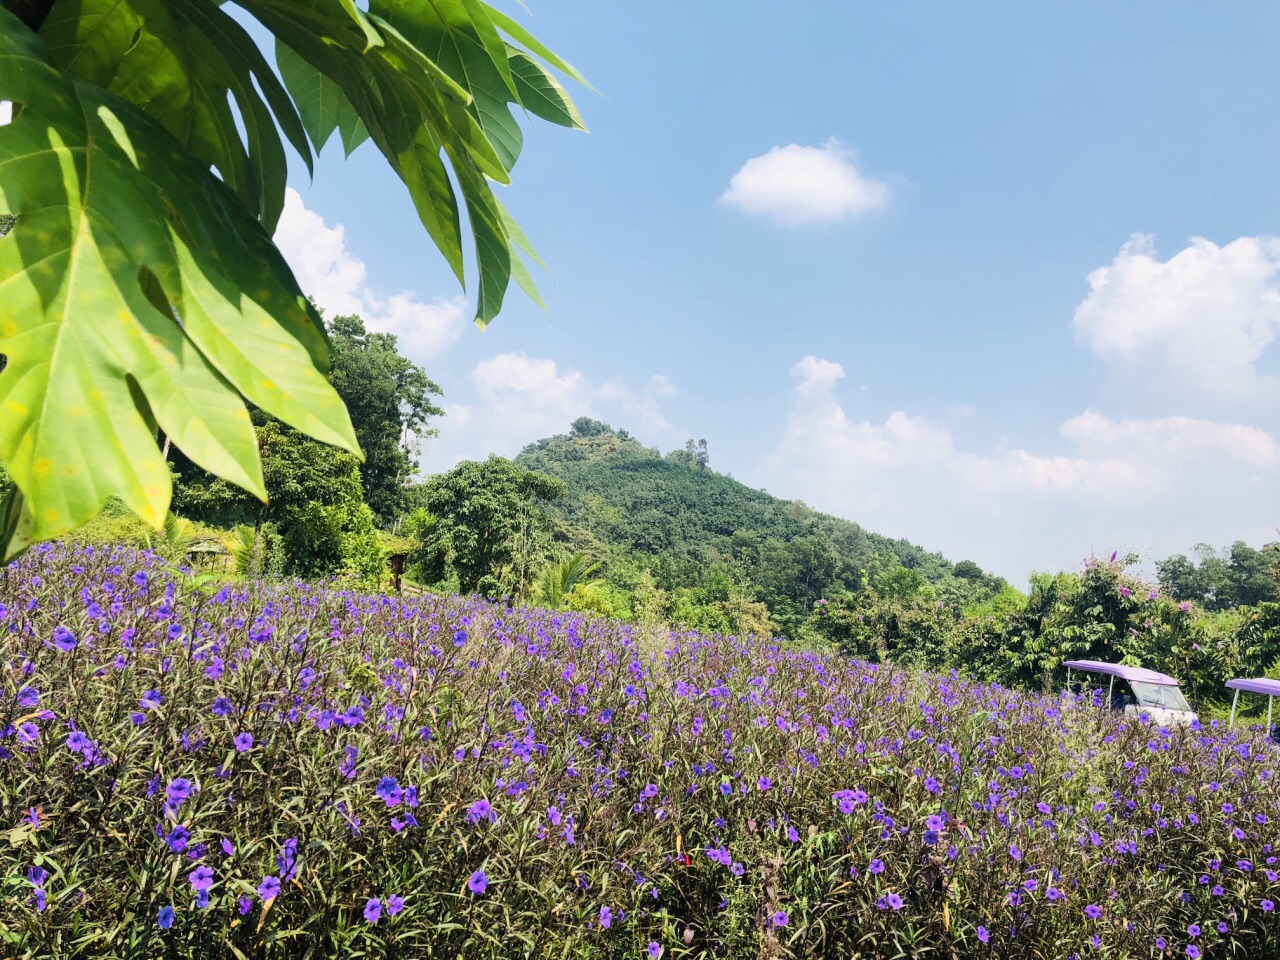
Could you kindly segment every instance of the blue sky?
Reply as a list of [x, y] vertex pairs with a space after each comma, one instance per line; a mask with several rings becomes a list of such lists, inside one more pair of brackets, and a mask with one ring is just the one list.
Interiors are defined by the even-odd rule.
[[1204, 542], [1274, 539], [1280, 520], [1280, 349], [1280, 193], [1276, 187], [1280, 74], [1275, 48], [1280, 9], [1267, 3], [1205, 4], [699, 3], [627, 5], [566, 0], [510, 10], [589, 77], [599, 93], [573, 89], [591, 131], [586, 135], [532, 123], [507, 201], [552, 270], [540, 278], [550, 318], [518, 295], [485, 333], [466, 323], [468, 306], [414, 216], [404, 190], [371, 144], [344, 161], [335, 143], [322, 155], [313, 184], [299, 168], [280, 240], [305, 287], [333, 309], [359, 308], [374, 325], [393, 330], [444, 389], [448, 415], [423, 453], [425, 470], [519, 447], [590, 413], [665, 449], [706, 437], [715, 467], [742, 480], [1025, 581], [1031, 569], [1073, 567], [1092, 550], [1136, 549], [1157, 557]]

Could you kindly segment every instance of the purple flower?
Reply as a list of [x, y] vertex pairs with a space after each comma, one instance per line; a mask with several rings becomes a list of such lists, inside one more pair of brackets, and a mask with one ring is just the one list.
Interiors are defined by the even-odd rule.
[[654, 960], [658, 960], [662, 956], [663, 950], [662, 946], [657, 941], [651, 941], [646, 948], [646, 955]]
[[272, 900], [279, 895], [281, 888], [280, 880], [275, 875], [269, 875], [264, 877], [257, 889], [258, 894], [262, 900], [267, 901]]
[[38, 704], [39, 698], [39, 692], [36, 688], [25, 686], [17, 691], [16, 700], [18, 706], [24, 708], [29, 708], [34, 707]]
[[778, 910], [771, 915], [770, 920], [773, 926], [778, 927], [786, 927], [789, 923], [789, 917], [786, 911]]
[[387, 915], [393, 916], [402, 911], [404, 907], [404, 898], [395, 895], [391, 895], [387, 897], [386, 908]]
[[252, 910], [252, 901], [247, 897], [241, 897], [237, 902], [237, 908], [240, 915], [245, 916]]
[[174, 908], [170, 905], [166, 905], [159, 909], [158, 918], [158, 924], [161, 929], [167, 930], [171, 928], [174, 922], [175, 916]]
[[77, 640], [75, 636], [69, 629], [62, 625], [58, 625], [54, 631], [54, 644], [61, 652], [69, 652], [77, 647]]
[[1101, 907], [1094, 904], [1090, 904], [1084, 908], [1085, 915], [1091, 919], [1097, 919], [1101, 917], [1103, 912]]
[[613, 914], [611, 908], [607, 906], [601, 906], [599, 913], [599, 924], [604, 929], [610, 928], [613, 920]]
[[234, 746], [237, 752], [243, 753], [251, 749], [253, 745], [254, 741], [252, 734], [247, 731], [243, 731], [236, 735], [233, 741]]
[[193, 889], [198, 892], [203, 891], [208, 891], [214, 883], [214, 871], [209, 867], [205, 865], [199, 865], [189, 875], [189, 881]]
[[477, 824], [483, 819], [488, 818], [492, 818], [492, 807], [488, 800], [482, 798], [473, 802], [468, 809], [466, 820], [473, 824]]
[[985, 926], [979, 925], [976, 932], [978, 940], [985, 945], [989, 942], [989, 932]]
[[229, 839], [224, 837], [220, 842], [221, 849], [224, 855], [229, 856], [233, 856], [235, 851], [233, 845]]
[[1263, 912], [1270, 912], [1274, 910], [1275, 906], [1273, 901], [1269, 899], [1263, 899], [1260, 903], [1260, 907]]
[[191, 781], [185, 778], [176, 778], [166, 786], [166, 794], [169, 804], [175, 808], [180, 807], [182, 803], [192, 795], [193, 785]]
[[73, 752], [81, 753], [91, 746], [91, 742], [87, 735], [80, 731], [76, 730], [71, 733], [67, 739], [67, 747]]
[[486, 892], [488, 884], [488, 879], [484, 870], [477, 870], [471, 875], [467, 883], [467, 889], [474, 895], [481, 895]]
[[42, 867], [33, 865], [28, 868], [28, 880], [35, 888], [43, 887], [48, 878], [48, 872]]
[[212, 703], [211, 711], [216, 715], [220, 717], [226, 717], [233, 711], [233, 703], [227, 697], [219, 697]]
[[382, 904], [380, 900], [376, 898], [371, 898], [367, 902], [364, 908], [363, 913], [364, 919], [371, 924], [377, 923], [381, 916], [382, 912]]
[[903, 905], [903, 901], [899, 895], [895, 893], [889, 893], [885, 899], [886, 905], [891, 909], [895, 911], [901, 909]]
[[389, 808], [398, 805], [403, 797], [403, 791], [395, 777], [383, 776], [378, 782], [375, 792]]
[[868, 872], [872, 874], [879, 874], [884, 872], [885, 866], [883, 861], [879, 858], [874, 858], [870, 863], [868, 867]]
[[182, 853], [187, 850], [190, 837], [189, 831], [183, 825], [179, 824], [174, 826], [170, 832], [162, 838], [173, 853]]
[[773, 786], [772, 781], [769, 777], [763, 776], [758, 779], [757, 784], [759, 791], [767, 791]]

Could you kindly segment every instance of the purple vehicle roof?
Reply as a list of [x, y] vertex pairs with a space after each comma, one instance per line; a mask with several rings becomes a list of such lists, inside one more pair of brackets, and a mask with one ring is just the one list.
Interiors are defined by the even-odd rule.
[[1127, 681], [1139, 682], [1163, 685], [1178, 686], [1178, 681], [1170, 676], [1144, 668], [1127, 666], [1096, 661], [1079, 660], [1065, 662], [1065, 667], [1086, 672], [1101, 673], [1117, 677]]
[[1226, 681], [1227, 688], [1271, 696], [1280, 696], [1280, 680], [1261, 678], [1248, 679], [1238, 678]]

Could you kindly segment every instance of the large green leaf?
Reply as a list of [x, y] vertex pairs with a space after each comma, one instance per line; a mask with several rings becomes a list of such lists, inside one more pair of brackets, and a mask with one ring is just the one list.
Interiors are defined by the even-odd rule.
[[114, 495], [158, 529], [168, 509], [172, 481], [153, 432], [157, 425], [197, 464], [264, 497], [255, 437], [242, 397], [311, 436], [358, 451], [345, 409], [324, 376], [328, 350], [319, 323], [257, 216], [159, 124], [121, 97], [56, 69], [41, 41], [0, 8], [0, 99], [15, 102], [14, 122], [0, 129], [0, 214], [17, 214], [17, 225], [0, 242], [0, 350], [9, 360], [0, 380], [0, 455], [23, 494], [31, 520], [30, 539], [50, 539], [88, 520]]
[[414, 47], [440, 66], [443, 71], [471, 94], [473, 101], [471, 110], [487, 137], [494, 146], [506, 170], [513, 169], [523, 144], [523, 133], [507, 104], [518, 99], [503, 40], [475, 2], [468, 3], [463, 0], [371, 0], [370, 11], [386, 22]]
[[512, 39], [527, 48], [552, 66], [580, 84], [590, 89], [590, 85], [584, 76], [570, 64], [559, 57], [539, 41], [516, 21], [507, 15], [481, 0], [480, 5], [495, 26]]
[[277, 40], [276, 57], [282, 79], [293, 97], [307, 133], [318, 154], [336, 129], [339, 133], [347, 156], [362, 142], [368, 138], [368, 132], [346, 96], [339, 86], [284, 44]]
[[557, 80], [537, 62], [521, 51], [513, 49], [509, 52], [510, 64], [521, 105], [540, 118], [563, 126], [587, 130], [577, 107]]
[[[494, 196], [490, 180], [507, 184], [524, 138], [511, 106], [524, 105], [533, 114], [567, 126], [584, 128], [579, 113], [558, 83], [527, 54], [511, 46], [505, 37], [541, 46], [516, 24], [477, 0], [371, 0], [368, 13], [358, 25], [336, 0], [241, 0], [241, 4], [277, 37], [280, 69], [302, 110], [314, 142], [325, 141], [339, 124], [335, 98], [326, 103], [319, 76], [332, 82], [407, 187], [420, 219], [460, 280], [465, 276], [459, 207], [466, 207], [474, 245], [478, 280], [476, 321], [484, 326], [498, 314], [512, 278], [541, 304], [529, 275], [513, 249], [517, 244]], [[366, 49], [365, 32], [371, 26], [382, 42]]]
[[[273, 229], [282, 209], [287, 169], [285, 155], [276, 126], [277, 120], [310, 170], [311, 155], [296, 109], [249, 35], [227, 13], [208, 0], [57, 0], [40, 33], [57, 67], [125, 98], [161, 122], [193, 154], [218, 170], [222, 178], [257, 212], [269, 230]], [[242, 137], [228, 96], [234, 97], [247, 142]]]

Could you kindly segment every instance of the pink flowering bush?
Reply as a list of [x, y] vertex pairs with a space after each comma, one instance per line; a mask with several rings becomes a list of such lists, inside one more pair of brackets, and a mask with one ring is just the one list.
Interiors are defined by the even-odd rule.
[[945, 674], [917, 674], [759, 639], [677, 634], [650, 645], [619, 623], [454, 597], [388, 598], [314, 587], [205, 583], [135, 552], [41, 548], [0, 575], [0, 956], [12, 957], [790, 957], [1125, 958], [1278, 956], [1277, 754], [1254, 729], [1162, 728], [1068, 696], [1034, 696]]

